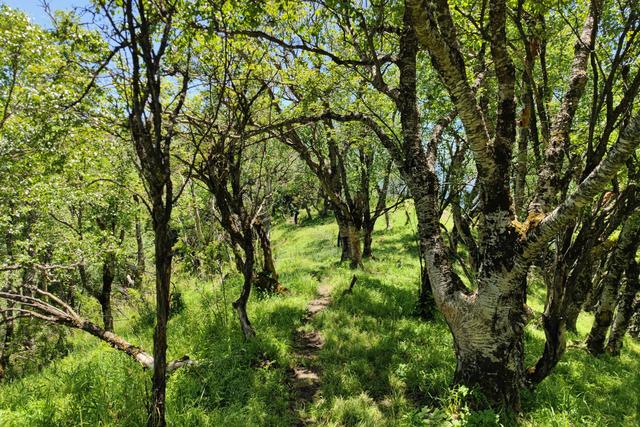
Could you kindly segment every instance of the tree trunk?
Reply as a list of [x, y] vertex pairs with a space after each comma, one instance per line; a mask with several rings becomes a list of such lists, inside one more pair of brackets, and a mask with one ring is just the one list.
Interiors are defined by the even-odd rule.
[[426, 259], [422, 260], [423, 256], [421, 253], [421, 263], [420, 282], [421, 280], [418, 299], [416, 306], [416, 314], [424, 320], [432, 320], [435, 315], [435, 304], [429, 276], [426, 267]]
[[[420, 118], [417, 101], [417, 65], [418, 41], [412, 21], [410, 9], [405, 5], [403, 20], [405, 30], [400, 38], [400, 56], [398, 64], [400, 71], [399, 88], [400, 92], [395, 102], [400, 114], [403, 135], [401, 155], [396, 154], [394, 160], [411, 193], [417, 218], [417, 228], [418, 248], [421, 268], [420, 287], [417, 308], [419, 315], [425, 319], [432, 319], [436, 310], [433, 289], [439, 278], [430, 278], [429, 263], [427, 250], [434, 236], [439, 236], [439, 221], [435, 212], [436, 200], [439, 190], [435, 170], [436, 144], [428, 144], [426, 153], [421, 139]], [[405, 202], [405, 227], [411, 223], [411, 217]], [[430, 255], [437, 256], [439, 251], [432, 251]]]
[[[14, 332], [14, 324], [13, 320], [9, 319], [4, 323], [5, 325], [4, 337], [1, 350], [0, 357], [0, 380], [4, 378], [7, 370], [9, 366], [9, 358], [11, 353], [10, 348], [13, 340]], [[10, 310], [15, 307], [15, 303], [10, 301], [6, 301], [7, 309]], [[10, 284], [6, 287], [10, 292], [11, 290]], [[10, 275], [13, 273], [9, 272], [6, 274]]]
[[162, 427], [166, 425], [165, 416], [166, 376], [167, 362], [166, 358], [167, 344], [167, 325], [170, 307], [170, 294], [172, 254], [172, 249], [176, 239], [175, 233], [170, 227], [169, 222], [170, 214], [165, 216], [165, 207], [154, 204], [153, 212], [155, 237], [156, 297], [156, 323], [154, 333], [152, 399], [152, 403], [148, 425], [152, 427]]
[[202, 229], [202, 224], [199, 210], [195, 193], [195, 187], [192, 180], [190, 182], [190, 191], [191, 195], [192, 207], [194, 215], [195, 227], [196, 234], [199, 244], [204, 244], [204, 235]]
[[112, 285], [114, 280], [114, 276], [115, 258], [112, 254], [108, 254], [103, 262], [102, 287], [98, 300], [101, 306], [104, 328], [107, 331], [112, 331], [114, 330], [112, 309], [111, 304]]
[[[574, 232], [574, 226], [568, 226], [556, 241], [558, 246], [554, 259], [549, 268], [552, 272], [545, 280], [546, 288], [546, 296], [545, 309], [542, 315], [542, 320], [546, 338], [543, 353], [534, 366], [527, 371], [528, 386], [535, 386], [548, 376], [555, 367], [566, 350], [566, 329], [565, 316], [567, 305], [568, 284], [576, 281], [575, 277], [570, 276], [567, 264], [568, 254]], [[579, 265], [570, 273], [579, 275], [578, 269], [582, 269], [583, 265]]]
[[516, 171], [514, 194], [514, 209], [517, 215], [521, 215], [523, 211], [527, 170], [528, 138], [529, 130], [528, 126], [519, 127], [518, 138], [518, 154], [516, 167], [515, 173]]
[[[0, 350], [0, 380], [4, 378], [6, 374], [6, 371], [9, 365], [10, 349], [14, 334], [14, 321], [11, 319], [7, 319], [4, 323], [5, 330], [4, 331], [4, 337], [2, 347]], [[6, 236], [6, 254], [9, 259], [13, 258], [13, 237], [10, 231]], [[13, 292], [13, 272], [9, 271], [7, 273], [6, 292]], [[8, 310], [15, 308], [15, 302], [6, 300]], [[8, 317], [12, 316], [10, 311], [9, 311]]]
[[368, 224], [363, 227], [364, 234], [363, 239], [363, 252], [362, 254], [363, 258], [372, 258], [372, 243], [373, 225]]
[[87, 290], [91, 288], [90, 287], [87, 273], [86, 268], [84, 264], [81, 264], [77, 266], [78, 270], [78, 271], [80, 279], [80, 283], [83, 289]]
[[362, 266], [362, 256], [360, 238], [360, 230], [356, 228], [354, 224], [351, 223], [347, 225], [347, 235], [349, 254], [350, 268], [354, 269], [358, 268]]
[[589, 256], [582, 261], [587, 263], [578, 276], [576, 282], [572, 284], [570, 282], [571, 289], [567, 296], [566, 309], [564, 314], [566, 325], [566, 329], [571, 332], [577, 333], [577, 319], [591, 291], [592, 285], [592, 279], [593, 269], [591, 264], [592, 258]]
[[631, 259], [628, 267], [626, 271], [626, 282], [621, 293], [616, 309], [616, 313], [609, 336], [606, 348], [607, 352], [615, 356], [619, 356], [623, 343], [623, 338], [626, 332], [633, 314], [633, 306], [636, 294], [640, 291], [639, 270], [638, 265], [635, 259]]
[[[237, 311], [242, 331], [246, 340], [255, 337], [255, 331], [250, 322], [247, 312], [247, 304], [251, 290], [253, 278], [254, 254], [253, 242], [251, 235], [251, 230], [245, 230], [245, 240], [243, 243], [243, 249], [245, 253], [245, 258], [242, 271], [244, 280], [242, 291], [238, 299], [232, 303], [233, 308]], [[246, 232], [249, 236], [247, 237]]]
[[480, 263], [479, 258], [479, 251], [475, 240], [473, 236], [468, 222], [463, 215], [460, 205], [460, 198], [457, 196], [453, 198], [452, 205], [452, 214], [454, 222], [454, 229], [458, 234], [465, 245], [467, 249], [469, 264], [474, 271], [477, 271]]
[[612, 273], [606, 276], [602, 292], [595, 315], [594, 323], [586, 341], [587, 348], [593, 355], [598, 355], [604, 353], [604, 345], [607, 332], [611, 324], [613, 317], [613, 310], [615, 309], [616, 297], [620, 278], [620, 274]]
[[271, 243], [267, 226], [263, 223], [256, 223], [254, 226], [259, 239], [260, 244], [262, 251], [264, 260], [263, 271], [270, 277], [276, 280], [278, 279], [278, 276], [274, 261], [273, 254], [271, 247]]
[[[520, 390], [523, 385], [523, 354], [522, 335], [506, 339], [505, 334], [498, 328], [484, 330], [485, 333], [475, 333], [471, 336], [455, 338], [456, 344], [456, 359], [457, 363], [454, 378], [454, 384], [462, 384], [470, 388], [480, 391], [490, 406], [500, 408], [509, 408], [520, 411]], [[464, 342], [464, 347], [460, 346]]]
[[470, 388], [476, 388], [481, 392], [490, 406], [509, 408], [520, 411], [520, 389], [525, 385], [524, 352], [524, 329], [529, 318], [526, 306], [526, 294], [522, 289], [526, 276], [522, 274], [511, 278], [510, 282], [498, 281], [475, 295], [475, 301], [463, 315], [451, 316], [445, 311], [445, 316], [454, 337], [454, 345], [457, 363], [454, 379], [455, 384], [463, 384]]
[[536, 385], [549, 375], [564, 353], [566, 348], [565, 324], [563, 315], [564, 309], [563, 298], [563, 294], [566, 277], [564, 273], [564, 267], [556, 266], [557, 270], [563, 270], [552, 278], [553, 283], [547, 285], [547, 300], [542, 318], [546, 341], [542, 356], [538, 360], [533, 368], [529, 369], [527, 379], [530, 385]]
[[140, 222], [139, 214], [136, 214], [135, 219], [135, 227], [136, 247], [137, 251], [136, 258], [136, 268], [134, 280], [134, 285], [137, 289], [141, 289], [146, 268], [143, 237], [141, 221]]
[[632, 310], [631, 308], [632, 313], [628, 328], [628, 333], [632, 338], [639, 339], [640, 337], [640, 297], [636, 297], [632, 304]]
[[337, 221], [339, 230], [338, 237], [338, 245], [341, 249], [341, 256], [340, 261], [342, 262], [346, 261], [350, 259], [351, 250], [350, 246], [351, 242], [349, 236], [348, 226], [346, 222], [336, 216]]
[[330, 202], [329, 202], [328, 198], [322, 188], [321, 186], [318, 193], [316, 208], [317, 207], [319, 217], [326, 217], [328, 214], [330, 206]]

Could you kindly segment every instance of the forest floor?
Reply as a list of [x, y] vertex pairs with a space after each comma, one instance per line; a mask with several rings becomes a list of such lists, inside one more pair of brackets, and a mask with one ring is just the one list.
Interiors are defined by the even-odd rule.
[[[298, 425], [375, 427], [380, 426], [517, 425], [534, 426], [640, 426], [640, 344], [627, 338], [621, 356], [593, 358], [578, 346], [571, 346], [555, 370], [534, 392], [523, 392], [523, 414], [516, 419], [492, 411], [472, 412], [462, 403], [466, 389], [451, 389], [450, 383], [455, 367], [452, 338], [442, 318], [426, 323], [414, 314], [419, 274], [414, 224], [405, 224], [404, 210], [393, 214], [391, 230], [376, 229], [373, 242], [374, 259], [364, 261], [364, 269], [356, 271], [357, 282], [351, 293], [345, 293], [355, 272], [339, 262], [340, 249], [335, 246], [337, 228], [332, 218], [307, 220], [297, 226], [282, 220], [272, 231], [275, 258], [282, 284], [291, 291], [285, 295], [263, 296], [252, 294], [248, 310], [258, 337], [245, 342], [230, 304], [239, 294], [242, 279], [229, 267], [228, 276], [194, 276], [180, 259], [176, 260], [174, 311], [169, 322], [169, 360], [186, 354], [201, 362], [198, 366], [177, 371], [168, 380], [167, 415], [170, 426], [293, 426]], [[48, 344], [20, 354], [16, 362], [21, 368], [15, 378], [0, 385], [0, 426], [144, 426], [147, 400], [150, 389], [149, 374], [127, 356], [81, 332], [68, 333], [63, 327], [47, 330]], [[151, 276], [143, 292], [116, 293], [116, 333], [151, 351], [154, 318]], [[526, 330], [527, 364], [531, 365], [542, 352], [545, 337], [539, 321], [531, 321]], [[527, 302], [539, 316], [544, 306], [545, 291], [533, 274]], [[593, 316], [584, 312], [578, 320], [578, 334], [569, 334], [569, 341], [581, 342], [589, 331]], [[81, 298], [81, 312], [98, 321], [99, 307], [91, 298]], [[306, 389], [297, 386], [307, 379], [312, 386]]]

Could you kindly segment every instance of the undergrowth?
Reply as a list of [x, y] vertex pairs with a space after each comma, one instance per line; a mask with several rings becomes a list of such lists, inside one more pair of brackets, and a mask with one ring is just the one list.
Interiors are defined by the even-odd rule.
[[[305, 309], [321, 280], [334, 285], [332, 305], [313, 319], [313, 326], [322, 332], [327, 342], [319, 354], [322, 383], [316, 400], [304, 409], [304, 417], [321, 426], [443, 426], [452, 425], [599, 426], [638, 425], [640, 421], [640, 344], [627, 339], [621, 357], [592, 357], [570, 341], [580, 342], [589, 330], [593, 318], [583, 312], [578, 321], [578, 335], [571, 335], [568, 351], [552, 375], [533, 392], [523, 393], [523, 414], [516, 417], [490, 411], [472, 412], [464, 402], [471, 389], [449, 387], [455, 366], [451, 337], [442, 318], [424, 323], [413, 312], [417, 295], [419, 272], [414, 232], [404, 221], [404, 211], [392, 216], [393, 229], [374, 232], [374, 259], [365, 261], [365, 270], [356, 272], [358, 279], [351, 294], [343, 294], [354, 272], [337, 262], [340, 250], [335, 245], [337, 228], [330, 219], [310, 221], [297, 226], [283, 222], [273, 229], [274, 250], [281, 281], [290, 291], [286, 296], [251, 297], [250, 316], [259, 336], [253, 342], [244, 341], [230, 304], [238, 295], [241, 279], [236, 273], [224, 277], [196, 278], [176, 269], [174, 291], [180, 302], [169, 323], [169, 359], [186, 355], [201, 362], [197, 367], [177, 371], [168, 379], [167, 422], [175, 426], [295, 426], [297, 416], [291, 412], [291, 401], [295, 396], [288, 386], [287, 371], [295, 365], [292, 347], [293, 333], [301, 324]], [[37, 372], [0, 384], [0, 426], [137, 426], [146, 424], [146, 401], [150, 390], [150, 375], [129, 358], [82, 332], [72, 333], [67, 356], [55, 358]], [[153, 319], [149, 295], [130, 293], [126, 299], [119, 295], [116, 331], [131, 341], [151, 350]], [[528, 362], [533, 363], [544, 347], [544, 333], [537, 322], [532, 322], [525, 333]], [[528, 302], [539, 313], [543, 309], [544, 289], [533, 281]], [[98, 311], [88, 300], [85, 311], [96, 316]]]

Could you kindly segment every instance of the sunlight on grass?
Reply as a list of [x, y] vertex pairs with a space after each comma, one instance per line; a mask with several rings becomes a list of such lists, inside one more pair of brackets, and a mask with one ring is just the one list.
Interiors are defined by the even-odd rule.
[[[365, 261], [365, 270], [356, 272], [358, 279], [352, 294], [343, 294], [354, 272], [338, 262], [340, 252], [336, 245], [337, 228], [331, 219], [306, 222], [299, 226], [280, 224], [273, 231], [275, 254], [283, 285], [291, 291], [287, 296], [251, 297], [249, 313], [259, 335], [254, 342], [245, 342], [230, 304], [238, 295], [242, 279], [234, 273], [222, 287], [218, 278], [200, 279], [177, 273], [174, 282], [184, 301], [184, 309], [171, 318], [169, 330], [169, 357], [176, 358], [186, 354], [202, 362], [199, 367], [177, 371], [169, 380], [167, 408], [170, 426], [288, 426], [296, 423], [289, 404], [293, 396], [287, 384], [287, 370], [297, 363], [293, 355], [293, 331], [300, 326], [306, 305], [314, 296], [320, 281], [333, 284], [333, 303], [304, 327], [319, 329], [327, 342], [317, 358], [323, 380], [316, 401], [305, 408], [305, 415], [320, 426], [396, 426], [445, 425], [423, 420], [446, 414], [457, 396], [449, 387], [455, 366], [452, 339], [442, 319], [428, 324], [413, 315], [420, 276], [414, 233], [401, 210], [392, 216], [393, 228], [385, 233], [379, 226], [374, 235], [374, 259]], [[71, 354], [44, 367], [40, 372], [0, 386], [0, 426], [91, 426], [100, 425], [137, 426], [145, 423], [145, 401], [150, 388], [149, 375], [127, 357], [82, 333], [73, 333]], [[639, 425], [640, 344], [627, 339], [620, 358], [594, 357], [571, 345], [554, 373], [533, 393], [523, 395], [524, 414], [517, 423], [529, 426], [594, 426]], [[133, 342], [151, 349], [153, 320], [132, 297], [116, 325], [118, 332]], [[527, 361], [532, 364], [544, 348], [544, 334], [538, 320], [527, 326]], [[468, 425], [496, 425], [502, 416], [486, 412], [461, 416]], [[544, 291], [539, 280], [532, 280], [528, 303], [539, 313], [544, 309]], [[578, 320], [578, 335], [569, 335], [569, 340], [583, 340], [590, 327], [593, 316], [583, 313]]]

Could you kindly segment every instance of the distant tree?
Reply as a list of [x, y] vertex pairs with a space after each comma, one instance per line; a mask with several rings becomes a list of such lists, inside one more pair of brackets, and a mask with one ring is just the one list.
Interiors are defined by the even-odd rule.
[[[246, 338], [254, 337], [255, 332], [247, 313], [247, 303], [254, 283], [259, 289], [272, 292], [280, 290], [269, 234], [272, 197], [277, 186], [286, 181], [291, 163], [290, 156], [278, 149], [270, 138], [258, 134], [255, 127], [270, 104], [266, 94], [267, 86], [261, 81], [260, 67], [248, 63], [255, 60], [256, 65], [260, 60], [241, 46], [236, 49], [224, 43], [225, 49], [217, 50], [215, 45], [203, 45], [198, 53], [209, 61], [201, 61], [195, 69], [196, 78], [203, 82], [202, 91], [185, 116], [189, 145], [183, 162], [193, 168], [194, 177], [204, 184], [214, 199], [219, 221], [229, 238], [237, 269], [243, 275], [244, 283], [239, 297], [233, 304], [239, 318], [242, 330]], [[261, 249], [263, 262], [262, 271], [256, 272], [256, 245]], [[241, 60], [247, 57], [251, 58], [246, 63]]]

